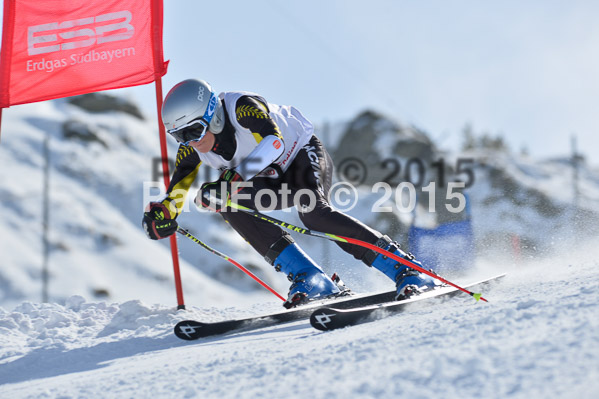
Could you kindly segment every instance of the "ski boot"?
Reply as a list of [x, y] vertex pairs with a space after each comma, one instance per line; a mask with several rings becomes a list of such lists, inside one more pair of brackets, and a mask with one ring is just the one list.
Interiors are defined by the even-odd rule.
[[[396, 283], [396, 300], [402, 300], [421, 293], [435, 289], [441, 285], [439, 281], [427, 275], [398, 262], [382, 254], [371, 252], [364, 257], [364, 262], [368, 265], [374, 267], [383, 273]], [[375, 245], [403, 258], [422, 267], [422, 265], [412, 254], [402, 251], [397, 243], [392, 241], [388, 236], [382, 236]]]
[[[272, 246], [284, 246], [284, 249], [280, 251], [272, 263], [276, 270], [285, 273], [288, 279], [292, 283], [289, 290], [288, 298], [284, 305], [288, 309], [307, 302], [311, 299], [317, 298], [319, 299], [338, 295], [342, 293], [344, 288], [340, 280], [336, 277], [337, 283], [330, 279], [315, 262], [291, 239], [286, 236]], [[267, 254], [266, 258], [269, 262], [269, 256], [273, 255], [271, 246], [271, 251]], [[274, 250], [275, 253], [279, 251]]]

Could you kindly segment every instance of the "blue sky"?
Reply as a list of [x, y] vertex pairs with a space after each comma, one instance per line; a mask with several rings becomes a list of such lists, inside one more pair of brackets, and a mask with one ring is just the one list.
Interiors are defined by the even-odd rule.
[[[377, 110], [399, 121], [420, 127], [447, 148], [457, 148], [465, 123], [471, 123], [476, 131], [504, 134], [515, 150], [526, 147], [533, 156], [549, 156], [569, 153], [571, 134], [577, 134], [580, 148], [594, 164], [599, 164], [599, 117], [595, 116], [599, 103], [599, 1], [465, 1], [319, 0], [285, 1], [281, 0], [227, 1], [165, 0], [164, 46], [165, 58], [170, 60], [169, 73], [163, 78], [164, 94], [180, 80], [193, 77], [209, 81], [217, 91], [242, 90], [258, 92], [274, 103], [295, 105], [315, 123], [344, 121], [368, 108]], [[123, 90], [141, 102], [147, 113], [155, 114], [153, 85]]]
[[306, 0], [293, 2], [277, 0], [235, 1], [198, 1], [166, 0], [165, 6], [164, 56], [172, 61], [164, 81], [165, 92], [177, 82], [190, 77], [205, 79], [218, 91], [245, 90], [258, 92], [274, 103], [293, 104], [316, 123], [347, 120], [366, 108], [378, 110], [400, 121], [417, 125], [450, 149], [459, 145], [464, 124], [471, 123], [476, 131], [504, 134], [515, 150], [525, 146], [533, 156], [550, 156], [569, 152], [571, 134], [577, 134], [579, 147], [595, 163], [599, 163], [599, 118], [596, 111], [599, 105], [599, 1], [400, 1]]

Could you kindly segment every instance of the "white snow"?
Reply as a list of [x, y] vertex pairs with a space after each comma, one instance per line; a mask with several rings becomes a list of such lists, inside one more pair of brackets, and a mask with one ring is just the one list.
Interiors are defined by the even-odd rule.
[[[182, 272], [187, 311], [176, 311], [170, 254], [164, 242], [148, 241], [141, 228], [143, 181], [150, 181], [151, 159], [159, 154], [155, 123], [116, 113], [91, 115], [60, 100], [5, 109], [0, 159], [0, 398], [299, 398], [599, 398], [599, 249], [593, 236], [586, 245], [576, 236], [565, 246], [558, 238], [569, 230], [567, 213], [549, 223], [530, 207], [515, 207], [506, 197], [486, 206], [480, 198], [501, 193], [480, 174], [472, 191], [474, 228], [479, 235], [497, 230], [544, 240], [553, 251], [526, 252], [516, 266], [511, 256], [483, 259], [471, 273], [455, 281], [465, 283], [507, 271], [503, 282], [482, 292], [490, 303], [476, 303], [466, 295], [416, 308], [380, 321], [326, 333], [314, 331], [306, 320], [258, 330], [204, 339], [191, 343], [180, 341], [171, 332], [177, 321], [190, 318], [209, 322], [282, 310], [280, 301], [254, 284], [227, 262], [180, 238]], [[199, 213], [192, 208], [179, 221], [204, 241], [231, 256], [284, 294], [288, 284], [216, 215]], [[520, 185], [549, 194], [561, 207], [572, 202], [569, 166], [558, 161], [541, 163], [507, 157], [493, 160]], [[294, 236], [328, 273], [338, 271], [351, 289], [361, 292], [391, 288], [388, 279], [361, 265], [329, 241]], [[40, 304], [41, 236], [42, 142], [46, 136], [51, 138], [50, 303]], [[581, 169], [580, 208], [599, 210], [599, 172], [588, 167]], [[60, 127], [67, 120], [83, 120], [108, 146], [63, 139]], [[382, 195], [360, 188], [360, 205], [348, 213], [372, 225], [378, 216], [370, 211]], [[299, 226], [297, 214], [282, 212], [273, 215]], [[413, 215], [395, 211], [388, 217], [407, 220]], [[108, 298], [94, 297], [94, 291], [107, 289]], [[336, 138], [341, 130], [334, 126], [329, 136]]]
[[[50, 276], [49, 290], [50, 302], [63, 303], [71, 294], [93, 299], [96, 292], [106, 292], [109, 300], [120, 302], [137, 299], [153, 303], [176, 304], [171, 256], [167, 241], [153, 242], [146, 237], [140, 225], [144, 207], [144, 182], [151, 183], [152, 159], [159, 156], [158, 132], [153, 121], [142, 121], [124, 113], [112, 112], [92, 114], [61, 100], [17, 106], [4, 111], [2, 138], [0, 145], [0, 225], [0, 306], [10, 309], [24, 301], [41, 301], [42, 233], [43, 141], [48, 137], [50, 150], [49, 237], [51, 248], [48, 268]], [[235, 274], [224, 284], [214, 279], [210, 274], [233, 266], [186, 240], [179, 239], [181, 251], [181, 272], [186, 302], [210, 304], [243, 300], [260, 301], [267, 295], [247, 291], [242, 297], [236, 288], [248, 285], [242, 272]], [[255, 257], [246, 248], [238, 249], [245, 244], [237, 235], [227, 236], [229, 229], [218, 216], [201, 214], [194, 210], [186, 214], [182, 223], [203, 240], [236, 259], [247, 267]], [[106, 145], [62, 137], [62, 123], [70, 120], [83, 121]], [[177, 150], [170, 141], [169, 153], [172, 158]], [[198, 235], [195, 225], [204, 228]]]
[[[325, 333], [312, 329], [306, 320], [258, 330], [202, 339], [191, 343], [179, 340], [172, 334], [172, 328], [179, 319], [192, 318], [209, 321], [262, 313], [280, 308], [276, 302], [249, 308], [194, 308], [186, 311], [134, 301], [117, 304], [87, 302], [80, 296], [71, 297], [65, 305], [24, 303], [10, 312], [0, 311], [0, 398], [129, 398], [133, 397], [216, 398], [273, 398], [296, 397], [325, 398], [451, 398], [466, 397], [493, 398], [596, 398], [599, 394], [599, 306], [598, 249], [590, 244], [573, 255], [534, 261], [510, 269], [507, 277], [500, 283], [483, 291], [490, 303], [477, 303], [465, 294], [444, 302], [432, 303], [374, 322]], [[478, 269], [479, 275], [493, 275], [499, 267], [487, 265]]]

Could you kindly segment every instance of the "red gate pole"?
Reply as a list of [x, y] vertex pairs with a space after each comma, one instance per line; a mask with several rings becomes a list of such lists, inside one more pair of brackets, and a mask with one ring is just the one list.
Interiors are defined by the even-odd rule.
[[[155, 82], [156, 88], [156, 95], [157, 113], [162, 161], [163, 178], [166, 189], [168, 189], [170, 182], [170, 177], [168, 159], [165, 128], [161, 118], [162, 98], [162, 84], [161, 77], [158, 77]], [[173, 262], [174, 276], [176, 289], [178, 309], [185, 309], [180, 272], [178, 252], [177, 238], [175, 234], [170, 236], [170, 243]]]

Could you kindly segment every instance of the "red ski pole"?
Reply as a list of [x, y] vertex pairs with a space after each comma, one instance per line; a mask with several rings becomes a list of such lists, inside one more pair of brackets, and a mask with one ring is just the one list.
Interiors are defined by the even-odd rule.
[[375, 251], [391, 258], [398, 262], [403, 264], [420, 272], [428, 275], [440, 281], [472, 296], [476, 301], [481, 300], [488, 302], [480, 293], [475, 293], [463, 288], [420, 266], [410, 261], [388, 251], [367, 242], [352, 238], [314, 231], [296, 226], [290, 224], [263, 214], [253, 209], [242, 206], [238, 204], [234, 203], [229, 200], [228, 205], [233, 208], [244, 212], [254, 216], [260, 219], [288, 229], [295, 232], [306, 235], [328, 239], [334, 241], [348, 243], [364, 247]]
[[212, 248], [194, 236], [186, 230], [178, 226], [177, 232], [188, 238], [201, 246], [210, 252], [228, 261], [240, 269], [269, 291], [275, 295], [281, 300], [286, 301], [286, 299], [280, 295], [273, 289], [251, 272], [233, 259], [226, 255]]

